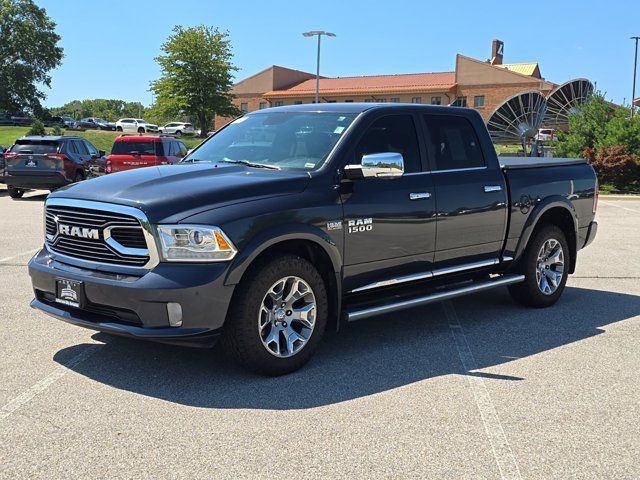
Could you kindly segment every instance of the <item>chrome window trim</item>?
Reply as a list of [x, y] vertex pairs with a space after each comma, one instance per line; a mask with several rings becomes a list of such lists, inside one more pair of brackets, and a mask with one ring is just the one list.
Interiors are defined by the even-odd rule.
[[[426, 279], [463, 271], [492, 266], [500, 264], [500, 259], [496, 258], [494, 259], [486, 260], [475, 262], [449, 267], [403, 276], [393, 278], [368, 284], [351, 290], [350, 293], [356, 293], [372, 289]], [[510, 257], [504, 257], [503, 261], [505, 262], [514, 260]]]
[[[47, 206], [54, 206], [84, 208], [100, 211], [117, 213], [132, 216], [140, 223], [147, 246], [147, 250], [139, 249], [131, 249], [129, 250], [144, 251], [143, 255], [149, 255], [149, 261], [141, 267], [126, 265], [127, 264], [107, 263], [81, 259], [56, 252], [49, 248], [47, 236], [45, 234], [45, 246], [48, 252], [54, 256], [85, 267], [103, 270], [107, 267], [114, 269], [123, 269], [140, 272], [152, 269], [159, 264], [159, 256], [156, 243], [151, 224], [145, 214], [140, 210], [136, 208], [122, 205], [93, 201], [62, 198], [50, 198], [45, 201], [45, 213]], [[126, 247], [120, 246], [115, 249], [124, 254], [138, 255], [142, 253], [129, 253], [125, 251]], [[107, 238], [105, 234], [105, 243], [107, 243]], [[116, 244], [115, 240], [111, 240]]]
[[450, 173], [457, 172], [470, 171], [485, 170], [489, 167], [485, 166], [477, 167], [461, 168], [455, 169], [435, 170], [431, 170], [431, 172], [435, 174], [442, 173]]

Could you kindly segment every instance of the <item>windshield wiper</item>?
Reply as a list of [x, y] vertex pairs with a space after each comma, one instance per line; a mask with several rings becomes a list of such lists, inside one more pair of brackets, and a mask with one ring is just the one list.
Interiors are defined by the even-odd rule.
[[236, 160], [224, 159], [219, 162], [238, 164], [246, 165], [247, 166], [257, 168], [263, 168], [277, 170], [281, 170], [281, 168], [277, 166], [268, 164], [264, 164], [251, 162], [247, 160]]

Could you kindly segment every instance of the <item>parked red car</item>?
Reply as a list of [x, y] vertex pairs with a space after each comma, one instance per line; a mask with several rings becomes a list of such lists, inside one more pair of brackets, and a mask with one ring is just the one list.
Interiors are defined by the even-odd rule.
[[105, 169], [107, 174], [143, 167], [178, 163], [187, 153], [187, 148], [181, 141], [169, 136], [137, 135], [130, 135], [124, 134], [116, 138], [110, 155], [108, 156]]

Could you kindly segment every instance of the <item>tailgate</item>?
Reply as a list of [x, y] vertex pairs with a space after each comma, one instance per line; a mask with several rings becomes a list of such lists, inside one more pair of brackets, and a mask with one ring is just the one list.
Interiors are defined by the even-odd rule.
[[6, 167], [6, 174], [11, 175], [35, 175], [48, 174], [56, 171], [63, 170], [63, 161], [57, 158], [53, 158], [45, 154], [19, 154], [5, 159]]
[[154, 166], [157, 165], [157, 160], [155, 156], [151, 155], [115, 155], [111, 154], [108, 159], [111, 166], [111, 173], [150, 166]]

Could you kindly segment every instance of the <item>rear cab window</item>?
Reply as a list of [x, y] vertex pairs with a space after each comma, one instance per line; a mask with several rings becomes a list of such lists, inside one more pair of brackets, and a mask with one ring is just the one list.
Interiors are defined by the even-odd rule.
[[477, 168], [486, 167], [484, 156], [476, 133], [470, 122], [462, 116], [448, 115], [423, 115], [427, 129], [427, 139], [430, 154], [434, 161], [433, 170], [451, 170]]

